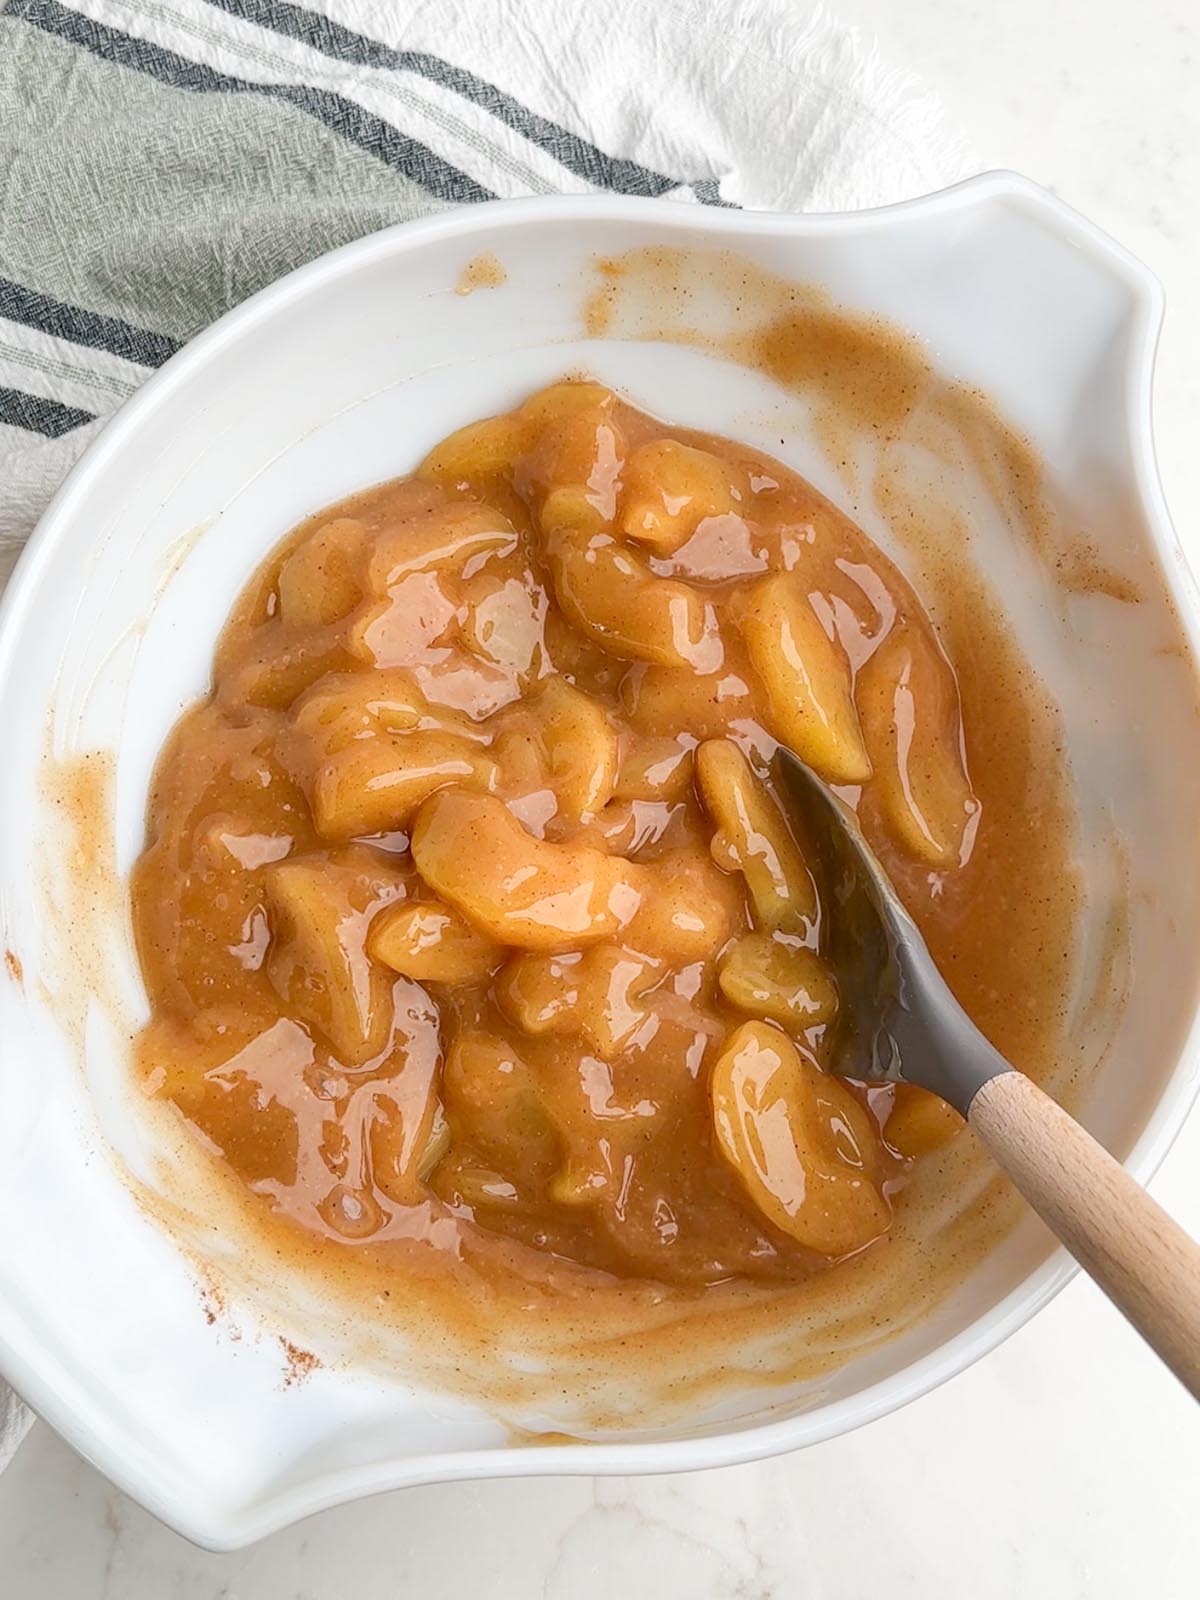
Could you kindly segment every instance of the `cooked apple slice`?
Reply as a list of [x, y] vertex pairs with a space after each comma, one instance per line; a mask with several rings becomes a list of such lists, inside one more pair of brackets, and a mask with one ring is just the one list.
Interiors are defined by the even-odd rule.
[[381, 731], [396, 732], [415, 728], [427, 714], [427, 706], [407, 671], [394, 670], [332, 673], [316, 682], [296, 703], [292, 712], [292, 725], [305, 754], [331, 755], [351, 742]]
[[753, 665], [766, 691], [772, 733], [829, 783], [860, 784], [870, 776], [871, 766], [860, 730], [852, 692], [850, 665], [839, 643], [827, 633], [797, 574], [776, 573], [759, 580], [734, 610]]
[[968, 828], [980, 809], [966, 770], [958, 691], [953, 670], [933, 640], [911, 623], [897, 623], [859, 672], [855, 695], [876, 774], [873, 788], [884, 816], [902, 849], [915, 858], [942, 869], [958, 863]]
[[372, 957], [413, 980], [451, 985], [483, 982], [499, 967], [504, 955], [504, 948], [478, 931], [458, 911], [449, 906], [423, 899], [396, 905], [383, 912], [373, 923], [367, 947]]
[[614, 798], [632, 801], [675, 801], [683, 798], [690, 791], [693, 774], [693, 752], [688, 738], [628, 734], [625, 739], [613, 793]]
[[363, 523], [351, 518], [337, 518], [319, 527], [299, 544], [283, 563], [278, 576], [279, 612], [287, 627], [306, 628], [327, 625], [347, 615], [362, 599], [367, 530]]
[[619, 525], [624, 535], [662, 554], [672, 554], [694, 534], [700, 522], [707, 518], [737, 511], [736, 474], [731, 465], [712, 453], [674, 439], [662, 438], [642, 445], [632, 453], [625, 470]]
[[350, 742], [321, 763], [313, 777], [310, 796], [315, 824], [324, 839], [345, 840], [406, 828], [417, 807], [436, 790], [453, 783], [487, 782], [493, 765], [477, 746], [456, 735], [431, 730], [392, 735], [383, 734]]
[[265, 875], [272, 916], [272, 940], [265, 970], [288, 1008], [324, 1036], [341, 1062], [355, 1066], [381, 1053], [390, 1033], [392, 975], [367, 955], [366, 943], [371, 920], [382, 908], [407, 895], [408, 880], [370, 850], [349, 850], [337, 856], [327, 853], [295, 857], [268, 868]]
[[244, 636], [222, 653], [218, 668], [217, 691], [220, 702], [229, 707], [243, 708], [248, 704], [284, 711], [325, 675], [340, 673], [354, 665], [339, 628], [325, 628], [293, 635], [280, 620], [275, 619]]
[[477, 928], [500, 943], [535, 949], [555, 949], [609, 937], [632, 918], [641, 900], [639, 867], [586, 846], [559, 845], [535, 839], [498, 798], [455, 788], [433, 795], [419, 810], [412, 836], [412, 854], [419, 872], [435, 893], [458, 908]]
[[524, 1032], [533, 1036], [574, 1031], [584, 977], [583, 951], [564, 952], [524, 951], [513, 955], [499, 976], [496, 986], [496, 997], [506, 1016]]
[[448, 1052], [442, 1087], [446, 1113], [457, 1144], [462, 1143], [510, 1173], [536, 1181], [547, 1181], [559, 1162], [559, 1141], [547, 1116], [537, 1074], [503, 1037], [492, 1033], [466, 1031], [455, 1039]]
[[752, 932], [737, 940], [720, 962], [718, 984], [726, 999], [740, 1010], [796, 1031], [831, 1022], [837, 1011], [837, 989], [829, 969], [814, 951], [778, 933]]
[[543, 388], [524, 402], [516, 414], [529, 439], [533, 440], [581, 413], [596, 412], [610, 415], [617, 404], [617, 397], [612, 390], [599, 383], [567, 379]]
[[638, 732], [661, 737], [675, 737], [682, 730], [699, 739], [724, 737], [733, 723], [756, 721], [757, 711], [749, 685], [737, 671], [719, 671], [703, 677], [688, 669], [646, 665], [629, 670], [621, 686], [622, 706]]
[[779, 808], [738, 747], [728, 740], [710, 740], [700, 746], [696, 755], [697, 778], [705, 806], [719, 829], [712, 842], [712, 857], [723, 870], [742, 872], [753, 903], [757, 925], [803, 936], [817, 916], [816, 887]]
[[902, 1157], [912, 1160], [942, 1146], [962, 1130], [965, 1124], [957, 1112], [939, 1097], [914, 1085], [897, 1084], [891, 1113], [884, 1124], [883, 1135], [886, 1142]]
[[548, 601], [544, 590], [531, 580], [484, 574], [479, 578], [459, 583], [468, 609], [462, 631], [463, 640], [473, 653], [516, 677], [525, 688], [543, 670], [546, 656], [544, 634]]
[[573, 525], [554, 532], [547, 540], [547, 551], [556, 595], [563, 610], [584, 633], [613, 656], [673, 667], [687, 667], [692, 673], [709, 674], [721, 669], [724, 653], [715, 611], [698, 588], [674, 579], [654, 577], [643, 557], [605, 532], [590, 532]]
[[710, 1086], [713, 1123], [718, 1147], [758, 1209], [778, 1228], [805, 1247], [831, 1259], [862, 1249], [889, 1227], [890, 1209], [875, 1179], [882, 1147], [873, 1120], [848, 1087], [807, 1060], [781, 1030], [764, 1022], [746, 1022], [729, 1037], [714, 1066]]
[[562, 813], [574, 820], [587, 821], [612, 798], [617, 774], [619, 751], [617, 731], [600, 703], [571, 685], [562, 675], [548, 679], [533, 705], [542, 722], [552, 784]]
[[694, 850], [666, 851], [642, 867], [643, 899], [624, 936], [631, 946], [675, 965], [711, 958], [746, 924], [743, 883]]
[[390, 1200], [401, 1205], [418, 1205], [427, 1195], [425, 1179], [450, 1142], [444, 1119], [439, 1118], [437, 1053], [410, 1052], [397, 1073], [381, 1083], [375, 1095], [368, 1135], [372, 1174], [376, 1185]]
[[619, 943], [604, 942], [584, 950], [559, 955], [528, 951], [515, 956], [504, 969], [497, 984], [497, 998], [506, 1015], [527, 1034], [581, 1034], [600, 1059], [611, 1060], [647, 1020], [651, 1012], [641, 997], [663, 976], [662, 964]]
[[502, 512], [470, 501], [451, 501], [385, 525], [375, 539], [368, 569], [372, 592], [383, 598], [414, 575], [450, 571], [479, 571], [489, 560], [510, 554], [517, 548], [518, 534]]
[[439, 481], [451, 489], [462, 483], [510, 473], [523, 447], [523, 429], [517, 418], [511, 415], [500, 415], [467, 425], [442, 440], [421, 463], [416, 476]]
[[[583, 391], [593, 386], [576, 386], [577, 395], [561, 397], [569, 409], [557, 408], [557, 414], [546, 413], [546, 422], [517, 471], [517, 482], [535, 505], [538, 523], [544, 534], [568, 527], [591, 533], [611, 526], [616, 515], [627, 443], [615, 415], [615, 397], [608, 391], [597, 388], [586, 402]], [[534, 406], [548, 397], [534, 397]]]

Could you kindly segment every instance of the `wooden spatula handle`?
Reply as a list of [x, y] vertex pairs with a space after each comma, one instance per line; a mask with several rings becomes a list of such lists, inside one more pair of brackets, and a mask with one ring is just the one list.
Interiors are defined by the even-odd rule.
[[969, 1109], [969, 1123], [1035, 1210], [1192, 1393], [1200, 1400], [1200, 1245], [1193, 1241], [1082, 1127], [1021, 1072], [1008, 1070], [991, 1079], [976, 1093]]

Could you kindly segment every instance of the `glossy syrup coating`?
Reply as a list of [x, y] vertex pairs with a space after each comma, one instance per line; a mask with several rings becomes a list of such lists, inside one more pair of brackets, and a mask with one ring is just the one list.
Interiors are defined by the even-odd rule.
[[[264, 565], [239, 602], [218, 647], [211, 698], [180, 720], [158, 765], [133, 895], [138, 946], [154, 1014], [139, 1043], [143, 1075], [270, 1210], [337, 1246], [418, 1237], [453, 1253], [464, 1226], [615, 1274], [693, 1286], [735, 1276], [795, 1280], [865, 1248], [887, 1230], [910, 1163], [954, 1133], [958, 1120], [920, 1091], [864, 1091], [822, 1071], [839, 985], [823, 956], [820, 872], [779, 808], [766, 763], [782, 741], [861, 806], [866, 826], [932, 941], [976, 936], [1004, 878], [987, 854], [987, 809], [972, 786], [956, 676], [912, 588], [863, 533], [792, 472], [734, 443], [672, 431], [596, 384], [565, 383], [446, 439], [411, 477], [366, 492], [309, 520]], [[965, 1004], [986, 993], [985, 973], [957, 982]]]

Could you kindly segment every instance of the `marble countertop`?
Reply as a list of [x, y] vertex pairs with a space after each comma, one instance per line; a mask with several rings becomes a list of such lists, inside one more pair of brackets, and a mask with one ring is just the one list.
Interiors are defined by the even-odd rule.
[[[1200, 1413], [1090, 1284], [1076, 1280], [1037, 1320], [982, 1363], [916, 1404], [853, 1435], [781, 1460], [676, 1478], [504, 1482], [424, 1488], [333, 1511], [230, 1557], [197, 1552], [131, 1503], [40, 1425], [0, 1483], [0, 1591], [7, 1600], [331, 1600], [388, 1597], [586, 1600], [615, 1593], [633, 1597], [849, 1600], [885, 1592], [891, 1600], [1185, 1600], [1200, 1583]], [[1200, 96], [1200, 14], [1193, 0], [1151, 0], [1138, 8], [1107, 0], [838, 0], [838, 10], [878, 32], [886, 56], [916, 69], [938, 90], [986, 163], [1017, 168], [1051, 187], [1136, 251], [1163, 279], [1170, 308], [1157, 377], [1158, 434], [1163, 475], [1176, 522], [1200, 565]], [[1194, 1116], [1152, 1187], [1192, 1232], [1200, 1233], [1200, 1117]]]

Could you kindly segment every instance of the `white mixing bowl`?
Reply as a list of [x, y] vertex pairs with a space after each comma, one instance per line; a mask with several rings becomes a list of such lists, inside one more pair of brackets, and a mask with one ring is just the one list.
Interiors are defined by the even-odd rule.
[[[646, 246], [735, 251], [762, 269], [826, 289], [838, 304], [888, 317], [923, 340], [938, 370], [981, 387], [1044, 456], [1058, 504], [1112, 562], [1168, 584], [1196, 644], [1197, 594], [1169, 525], [1152, 460], [1149, 379], [1162, 304], [1150, 274], [1097, 231], [1026, 180], [995, 173], [913, 203], [845, 217], [782, 217], [610, 198], [495, 203], [388, 230], [320, 259], [253, 298], [183, 350], [120, 412], [75, 470], [41, 523], [4, 599], [0, 652], [0, 903], [5, 947], [17, 957], [0, 979], [0, 1370], [48, 1421], [124, 1489], [189, 1538], [217, 1548], [239, 1545], [324, 1506], [415, 1481], [491, 1475], [660, 1471], [731, 1463], [816, 1442], [883, 1414], [951, 1376], [1013, 1332], [1061, 1287], [1072, 1269], [1033, 1221], [1016, 1228], [933, 1316], [812, 1388], [728, 1408], [722, 1424], [527, 1450], [480, 1410], [354, 1369], [322, 1368], [302, 1383], [282, 1385], [278, 1344], [205, 1317], [194, 1266], [134, 1199], [112, 1152], [144, 1167], [123, 1094], [126, 1042], [106, 1018], [104, 995], [118, 984], [135, 1010], [141, 1002], [122, 893], [93, 903], [73, 945], [55, 937], [46, 893], [86, 890], [90, 858], [73, 856], [46, 790], [46, 756], [108, 750], [117, 764], [115, 816], [94, 819], [124, 872], [140, 849], [148, 777], [160, 743], [182, 707], [205, 689], [214, 639], [237, 591], [275, 541], [308, 511], [412, 466], [432, 443], [459, 424], [507, 406], [568, 369], [585, 368], [667, 419], [760, 442], [845, 499], [783, 389], [696, 346], [586, 337], [580, 314], [598, 256]], [[1132, 978], [1113, 1048], [1083, 1099], [1086, 1121], [1145, 1180], [1183, 1121], [1200, 1069], [1195, 1011], [1200, 855], [1193, 814], [1200, 738], [1187, 661], [1161, 654], [1145, 607], [1079, 594], [1053, 620], [1055, 649], [1071, 653], [1075, 698], [1063, 708], [1076, 775], [1125, 840], [1130, 880], [1125, 946]], [[983, 556], [1016, 627], [1036, 602], [1013, 561]], [[508, 281], [467, 295], [452, 292], [466, 263], [486, 249], [498, 256]]]

